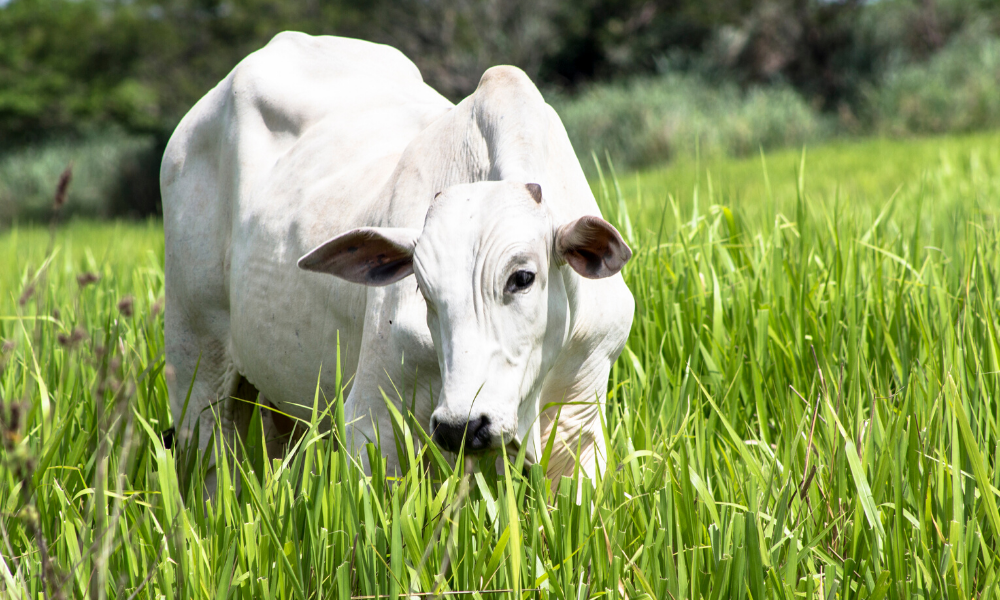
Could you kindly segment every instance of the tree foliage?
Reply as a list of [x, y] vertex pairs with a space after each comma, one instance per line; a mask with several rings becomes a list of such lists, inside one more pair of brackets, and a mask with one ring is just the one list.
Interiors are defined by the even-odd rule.
[[854, 0], [420, 0], [11, 0], [0, 9], [0, 144], [6, 145], [60, 133], [78, 133], [115, 124], [136, 132], [168, 133], [188, 108], [244, 57], [284, 29], [353, 36], [394, 45], [416, 61], [428, 82], [454, 100], [473, 90], [483, 69], [498, 63], [517, 64], [543, 84], [571, 89], [583, 83], [672, 70], [693, 70], [749, 85], [777, 81], [788, 82], [824, 107], [857, 100], [859, 90], [884, 64], [898, 59], [919, 60], [938, 50], [969, 21], [997, 11], [987, 0], [887, 0], [873, 4]]
[[685, 147], [745, 152], [764, 146], [803, 142], [835, 131], [952, 131], [991, 126], [999, 120], [995, 60], [1000, 41], [1000, 5], [994, 0], [471, 0], [0, 0], [0, 220], [32, 213], [24, 207], [45, 207], [53, 180], [72, 161], [78, 170], [73, 195], [92, 182], [85, 195], [101, 214], [147, 214], [158, 210], [157, 173], [162, 149], [180, 118], [242, 59], [283, 30], [351, 36], [392, 45], [414, 60], [428, 83], [454, 101], [474, 90], [484, 69], [499, 63], [523, 67], [559, 109], [580, 153], [618, 149], [619, 165], [633, 167], [684, 154]]

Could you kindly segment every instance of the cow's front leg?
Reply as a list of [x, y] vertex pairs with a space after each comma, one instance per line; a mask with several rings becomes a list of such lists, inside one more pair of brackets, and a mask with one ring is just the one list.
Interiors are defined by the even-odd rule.
[[344, 406], [347, 439], [346, 443], [351, 456], [358, 460], [367, 475], [371, 475], [372, 470], [366, 445], [373, 444], [386, 459], [386, 474], [390, 476], [401, 475], [400, 464], [395, 436], [391, 421], [392, 416], [380, 395], [375, 396], [376, 400], [369, 400], [370, 395], [362, 394], [360, 388], [354, 387]]

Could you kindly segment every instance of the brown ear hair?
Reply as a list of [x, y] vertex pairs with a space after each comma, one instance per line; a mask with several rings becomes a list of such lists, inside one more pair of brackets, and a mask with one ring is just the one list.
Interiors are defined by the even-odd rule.
[[381, 286], [393, 283], [411, 274], [413, 250], [420, 232], [414, 229], [365, 227], [348, 231], [325, 242], [308, 253], [297, 262], [300, 269], [330, 274], [345, 280], [366, 285]]
[[598, 279], [611, 276], [619, 272], [631, 257], [632, 252], [619, 233], [610, 223], [598, 217], [592, 216], [584, 216], [558, 228], [555, 237], [555, 250], [558, 256], [565, 261], [581, 276], [592, 279]]

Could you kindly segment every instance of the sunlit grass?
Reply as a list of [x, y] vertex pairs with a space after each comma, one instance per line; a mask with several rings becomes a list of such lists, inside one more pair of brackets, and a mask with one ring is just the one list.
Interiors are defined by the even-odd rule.
[[812, 201], [811, 212], [836, 211], [871, 223], [894, 195], [897, 201], [888, 226], [895, 228], [912, 227], [918, 216], [915, 205], [923, 199], [923, 209], [919, 215], [924, 232], [946, 235], [956, 228], [963, 231], [970, 217], [966, 210], [983, 210], [988, 221], [1000, 217], [1000, 131], [972, 135], [906, 139], [876, 138], [840, 141], [804, 149], [788, 149], [747, 158], [680, 159], [666, 167], [622, 175], [618, 180], [623, 196], [629, 200], [632, 212], [657, 221], [664, 207], [663, 199], [670, 193], [677, 201], [688, 218], [696, 200], [702, 208], [718, 203], [738, 210], [756, 227], [768, 226], [777, 210], [793, 219], [798, 199], [799, 175], [804, 160], [803, 189]]
[[[334, 441], [344, 424], [338, 413], [332, 434], [311, 429], [283, 461], [266, 456], [256, 421], [242, 461], [222, 461], [216, 499], [202, 502], [200, 464], [164, 448], [159, 435], [169, 424], [162, 350], [162, 236], [157, 225], [73, 224], [58, 230], [51, 264], [38, 278], [50, 241], [45, 228], [23, 228], [0, 235], [0, 336], [6, 342], [0, 392], [6, 404], [0, 489], [0, 590], [14, 598], [39, 598], [45, 585], [67, 597], [145, 597], [334, 598], [464, 590], [501, 590], [462, 597], [497, 598], [933, 598], [996, 597], [1000, 542], [998, 416], [1000, 412], [1000, 238], [995, 219], [1000, 206], [1000, 160], [994, 136], [829, 146], [802, 153], [768, 155], [766, 180], [760, 159], [664, 170], [595, 183], [604, 213], [619, 226], [636, 252], [624, 274], [638, 305], [629, 345], [613, 369], [606, 420], [610, 453], [608, 474], [593, 484], [545, 480], [539, 467], [455, 471], [430, 450], [406, 450], [423, 436], [403, 414], [395, 422], [410, 470], [399, 480], [363, 476]], [[10, 406], [23, 401], [22, 427], [10, 429]], [[97, 273], [101, 280], [81, 288], [76, 275]]]

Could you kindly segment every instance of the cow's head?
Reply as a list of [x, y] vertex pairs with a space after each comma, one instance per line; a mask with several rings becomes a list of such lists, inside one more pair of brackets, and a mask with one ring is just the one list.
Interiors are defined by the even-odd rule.
[[423, 230], [396, 228], [362, 228], [349, 231], [321, 245], [298, 261], [301, 268], [332, 274], [350, 281], [380, 287], [414, 274], [427, 307], [427, 321], [437, 354], [443, 384], [430, 423], [435, 441], [446, 450], [457, 452], [463, 445], [469, 454], [537, 438], [538, 401], [543, 380], [566, 341], [570, 328], [564, 264], [586, 278], [597, 279], [616, 274], [631, 257], [631, 251], [614, 227], [598, 217], [586, 216], [564, 223], [556, 223], [538, 185], [507, 182], [484, 182], [453, 186], [437, 196], [427, 212]]

